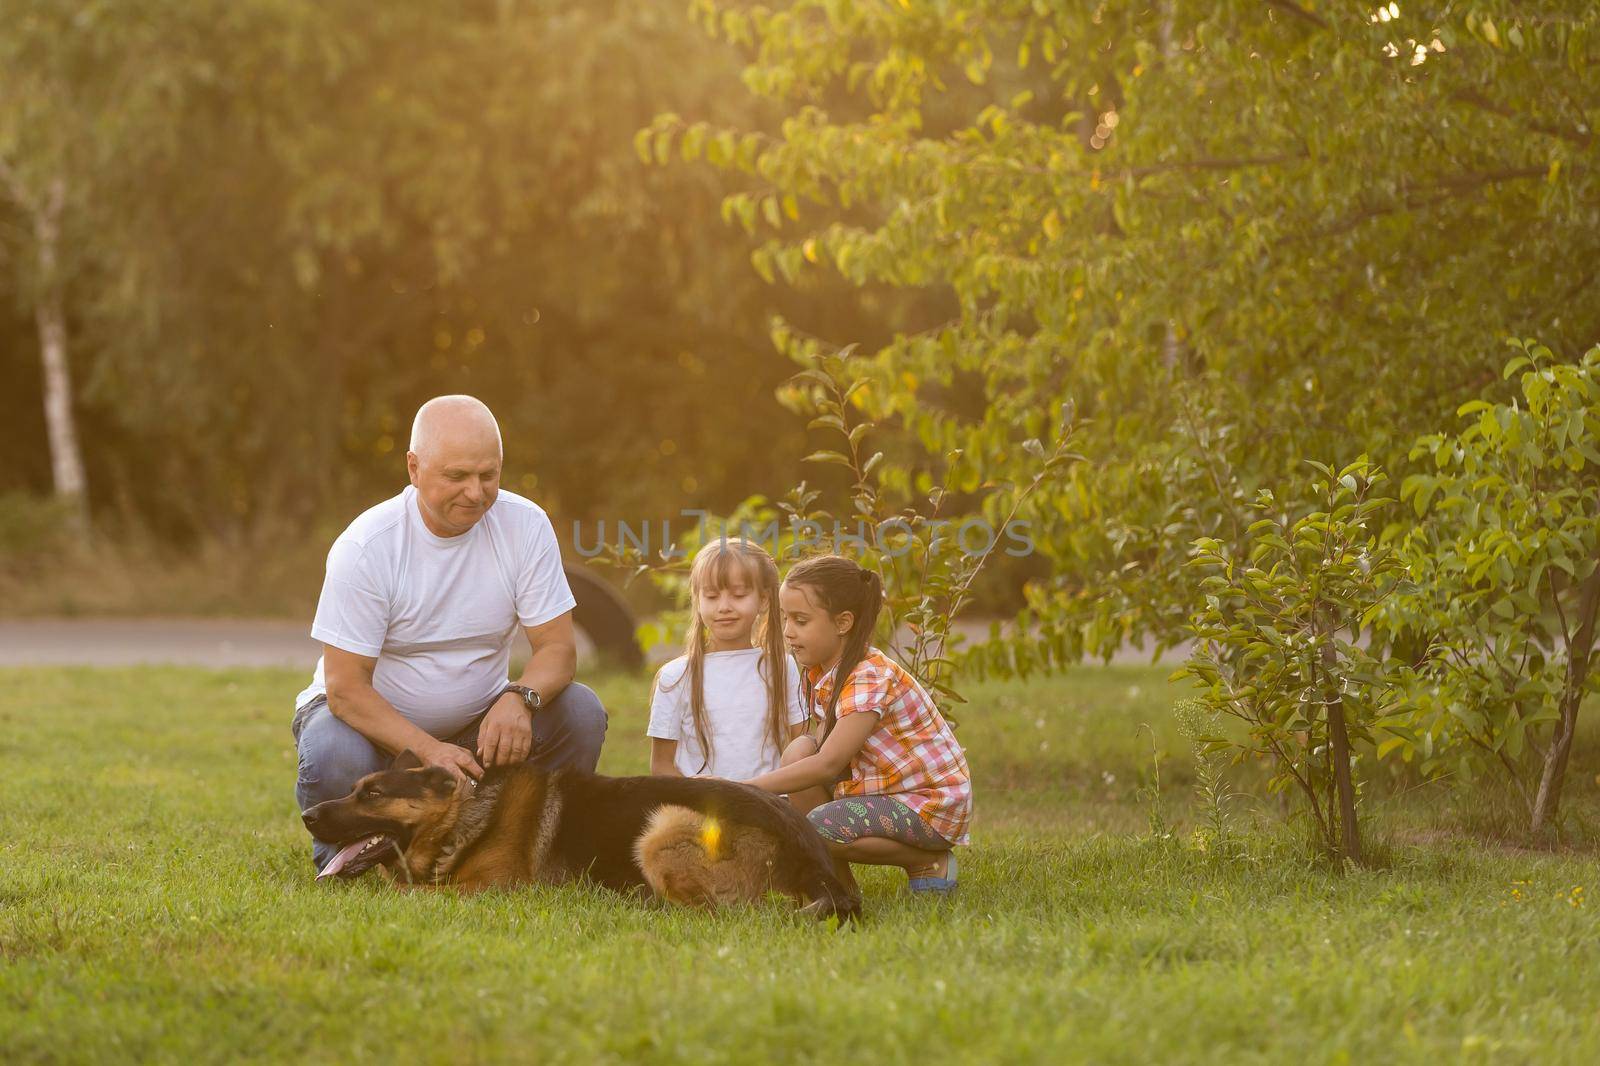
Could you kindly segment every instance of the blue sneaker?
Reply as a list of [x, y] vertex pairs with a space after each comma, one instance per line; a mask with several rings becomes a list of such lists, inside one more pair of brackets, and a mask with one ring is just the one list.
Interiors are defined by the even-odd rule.
[[909, 880], [910, 892], [917, 894], [948, 895], [954, 892], [957, 886], [957, 860], [953, 849], [948, 855], [946, 875], [942, 877], [914, 877]]

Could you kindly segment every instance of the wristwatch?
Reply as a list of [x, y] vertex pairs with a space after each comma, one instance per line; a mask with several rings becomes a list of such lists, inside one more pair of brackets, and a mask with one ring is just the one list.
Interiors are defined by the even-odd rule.
[[513, 692], [519, 695], [530, 714], [536, 713], [542, 707], [542, 698], [537, 691], [527, 686], [516, 683], [508, 683], [502, 694]]

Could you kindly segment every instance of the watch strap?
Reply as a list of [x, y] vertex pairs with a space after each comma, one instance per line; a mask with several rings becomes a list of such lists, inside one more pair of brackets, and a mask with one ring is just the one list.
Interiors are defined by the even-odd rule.
[[542, 706], [542, 698], [536, 689], [518, 683], [508, 683], [502, 694], [509, 692], [514, 692], [521, 698], [524, 705], [531, 713], [537, 712]]

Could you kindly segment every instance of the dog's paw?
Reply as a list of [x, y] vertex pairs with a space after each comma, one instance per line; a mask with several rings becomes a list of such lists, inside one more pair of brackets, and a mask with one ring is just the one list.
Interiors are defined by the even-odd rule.
[[828, 896], [823, 896], [812, 901], [798, 909], [797, 913], [820, 922], [831, 920], [838, 925], [842, 925], [859, 921], [861, 917], [861, 905], [859, 899], [846, 898], [838, 900]]

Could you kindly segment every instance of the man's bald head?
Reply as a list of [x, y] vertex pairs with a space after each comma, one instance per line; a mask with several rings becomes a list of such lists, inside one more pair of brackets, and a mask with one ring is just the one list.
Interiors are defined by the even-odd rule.
[[430, 463], [454, 452], [480, 452], [491, 443], [496, 455], [503, 458], [503, 447], [497, 422], [489, 408], [475, 397], [460, 394], [435, 397], [420, 407], [413, 421], [409, 450], [421, 460]]
[[417, 504], [428, 528], [439, 537], [457, 536], [471, 529], [492, 506], [499, 490], [503, 448], [498, 425], [488, 407], [473, 397], [462, 395], [437, 396], [420, 407], [414, 420], [407, 462], [409, 478], [417, 490]]

